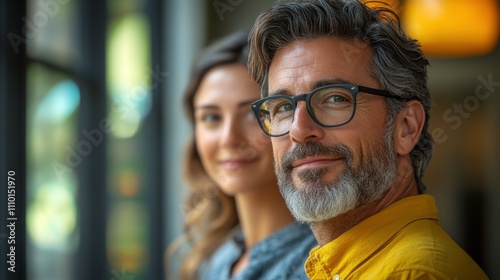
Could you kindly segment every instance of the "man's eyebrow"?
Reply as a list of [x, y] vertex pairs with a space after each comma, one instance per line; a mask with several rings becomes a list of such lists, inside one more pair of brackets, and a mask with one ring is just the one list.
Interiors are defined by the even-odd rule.
[[267, 95], [270, 96], [276, 96], [274, 95], [283, 96], [292, 96], [292, 95], [289, 90], [285, 89], [280, 89], [273, 92], [271, 92]]
[[316, 89], [316, 88], [328, 85], [335, 84], [352, 84], [352, 82], [339, 78], [335, 78], [331, 79], [325, 79], [316, 81], [313, 85], [313, 89], [310, 90], [312, 90]]
[[[328, 85], [335, 84], [352, 84], [352, 82], [339, 78], [334, 78], [332, 79], [325, 79], [319, 80], [313, 83], [313, 85], [311, 89], [311, 91], [317, 88]], [[285, 96], [293, 96], [289, 90], [285, 89], [280, 89], [269, 93], [268, 96], [280, 95]], [[303, 93], [296, 93], [299, 94], [304, 94], [305, 92]]]

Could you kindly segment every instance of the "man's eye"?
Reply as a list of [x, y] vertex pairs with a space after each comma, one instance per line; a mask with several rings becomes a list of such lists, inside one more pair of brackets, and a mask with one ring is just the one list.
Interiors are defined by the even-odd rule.
[[347, 102], [348, 100], [344, 96], [338, 95], [333, 95], [329, 97], [328, 97], [326, 101], [330, 103], [338, 103]]
[[292, 104], [288, 103], [284, 103], [282, 104], [281, 104], [277, 106], [276, 107], [274, 111], [278, 113], [281, 112], [285, 112], [293, 110]]

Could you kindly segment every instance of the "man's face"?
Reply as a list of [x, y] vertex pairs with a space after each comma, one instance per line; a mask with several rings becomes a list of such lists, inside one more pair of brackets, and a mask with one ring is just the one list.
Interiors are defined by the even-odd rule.
[[[362, 204], [379, 199], [390, 187], [396, 175], [396, 163], [392, 140], [392, 129], [386, 126], [387, 111], [383, 97], [359, 92], [357, 96], [356, 111], [352, 120], [344, 126], [330, 128], [322, 127], [315, 123], [307, 111], [305, 101], [298, 101], [294, 116], [289, 135], [272, 138], [276, 172], [281, 191], [292, 213], [298, 221], [315, 222], [326, 220], [355, 208]], [[269, 96], [278, 92], [293, 96], [309, 92], [326, 83], [347, 83], [381, 89], [380, 84], [372, 75], [370, 69], [372, 54], [370, 48], [359, 41], [336, 38], [298, 39], [286, 45], [276, 53], [269, 70]]]

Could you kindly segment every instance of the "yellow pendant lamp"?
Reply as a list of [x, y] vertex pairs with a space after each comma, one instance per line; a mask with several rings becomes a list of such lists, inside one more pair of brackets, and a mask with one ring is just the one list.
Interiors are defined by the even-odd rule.
[[488, 54], [496, 47], [499, 35], [499, 9], [498, 0], [405, 0], [403, 8], [401, 18], [404, 29], [409, 36], [416, 39], [421, 43], [424, 53], [431, 56], [452, 57], [472, 56]]

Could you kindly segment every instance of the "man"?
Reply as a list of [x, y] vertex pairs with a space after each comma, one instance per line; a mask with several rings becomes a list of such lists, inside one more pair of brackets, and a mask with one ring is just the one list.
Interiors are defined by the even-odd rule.
[[422, 177], [432, 153], [432, 139], [427, 130], [431, 101], [427, 86], [427, 61], [416, 41], [408, 38], [400, 28], [398, 19], [389, 9], [371, 8], [355, 0], [313, 0], [280, 4], [260, 15], [251, 31], [250, 40], [249, 71], [260, 85], [264, 98], [253, 103], [252, 107], [264, 132], [272, 138], [276, 170], [281, 192], [296, 220], [310, 224], [319, 244], [311, 253], [305, 265], [306, 272], [311, 279], [487, 279], [482, 270], [439, 226], [437, 211], [433, 197], [426, 195]]

